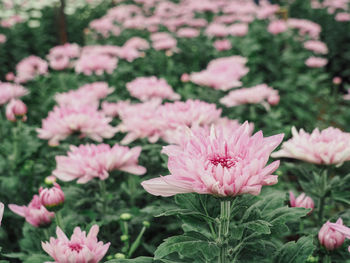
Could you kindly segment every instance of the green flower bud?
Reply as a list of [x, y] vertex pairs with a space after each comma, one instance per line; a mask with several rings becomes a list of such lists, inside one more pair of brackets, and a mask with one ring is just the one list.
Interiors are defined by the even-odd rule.
[[148, 221], [143, 221], [143, 223], [142, 223], [144, 227], [149, 228], [150, 226], [150, 222]]
[[123, 235], [119, 238], [122, 239], [120, 240], [124, 242], [129, 240], [129, 236], [127, 235]]
[[132, 219], [132, 215], [129, 213], [124, 213], [120, 215], [120, 219], [124, 221], [128, 221]]
[[124, 254], [120, 253], [116, 253], [114, 256], [115, 259], [125, 259], [126, 257]]

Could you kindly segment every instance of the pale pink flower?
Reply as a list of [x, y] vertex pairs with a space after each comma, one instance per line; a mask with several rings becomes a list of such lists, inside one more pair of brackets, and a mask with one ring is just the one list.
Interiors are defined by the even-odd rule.
[[328, 49], [326, 44], [320, 41], [314, 40], [309, 40], [304, 43], [304, 48], [312, 51], [318, 54], [326, 54], [328, 53]]
[[77, 44], [73, 44], [67, 43], [66, 44], [52, 48], [47, 56], [47, 57], [49, 61], [50, 67], [56, 70], [62, 70], [71, 66], [71, 59], [76, 58], [79, 56], [80, 52], [80, 48]]
[[264, 5], [261, 7], [257, 9], [257, 13], [256, 13], [258, 18], [260, 19], [264, 19], [268, 18], [272, 16], [280, 9], [279, 6], [280, 5], [273, 5], [267, 4], [269, 5]]
[[344, 243], [345, 237], [342, 233], [336, 230], [337, 226], [343, 226], [343, 222], [341, 218], [339, 218], [336, 222], [335, 224], [328, 221], [323, 225], [318, 234], [318, 238], [321, 245], [322, 245], [328, 250], [333, 250], [339, 248]]
[[190, 81], [198, 85], [208, 86], [216, 89], [225, 91], [235, 87], [241, 86], [241, 82], [239, 80], [248, 73], [249, 69], [245, 66], [247, 59], [243, 57], [239, 56], [233, 56], [229, 57], [218, 58], [213, 60], [208, 64], [206, 69], [199, 72], [191, 73], [190, 77]]
[[113, 20], [108, 17], [103, 17], [99, 19], [96, 19], [90, 22], [89, 27], [94, 30], [101, 35], [106, 38], [110, 36], [111, 35], [117, 36], [120, 35], [121, 31], [121, 29], [113, 23]]
[[342, 83], [342, 78], [337, 76], [335, 77], [334, 77], [332, 81], [334, 83], [332, 84], [339, 85]]
[[145, 101], [156, 98], [174, 100], [180, 100], [180, 95], [174, 92], [171, 86], [167, 83], [165, 79], [161, 78], [159, 79], [154, 76], [149, 77], [139, 77], [128, 83], [126, 85], [127, 90], [130, 92], [131, 96], [135, 97], [142, 101]]
[[59, 141], [66, 139], [71, 134], [75, 132], [80, 132], [82, 137], [86, 136], [96, 141], [101, 142], [103, 138], [112, 138], [117, 131], [116, 128], [109, 125], [112, 119], [112, 118], [106, 116], [101, 112], [97, 111], [95, 107], [91, 106], [82, 106], [78, 108], [68, 107], [59, 107], [55, 106], [53, 111], [49, 112], [48, 117], [42, 121], [42, 128], [37, 129], [38, 135], [39, 138], [49, 140], [49, 145], [54, 146], [59, 144]]
[[13, 72], [8, 72], [5, 76], [6, 81], [11, 81], [15, 80], [15, 76]]
[[331, 165], [333, 164], [340, 165], [344, 162], [350, 160], [350, 134], [333, 127], [330, 127], [321, 131], [321, 133], [317, 127], [311, 134], [305, 132], [302, 128], [299, 132], [293, 126], [292, 131], [293, 137], [282, 144], [281, 150], [278, 151], [272, 154], [272, 157], [277, 158], [283, 157], [297, 159], [312, 163], [319, 164]]
[[2, 219], [3, 217], [4, 209], [4, 205], [1, 201], [0, 203], [0, 227], [1, 225]]
[[93, 106], [97, 108], [100, 100], [106, 97], [114, 91], [114, 88], [110, 88], [107, 82], [94, 82], [92, 83], [86, 84], [80, 87], [76, 90], [71, 90], [67, 92], [63, 93], [56, 93], [55, 98], [56, 102], [61, 106], [66, 107], [75, 107], [87, 105], [88, 106]]
[[206, 28], [205, 33], [206, 35], [210, 37], [225, 37], [229, 35], [229, 31], [226, 25], [222, 24], [214, 23], [212, 23]]
[[295, 28], [299, 30], [299, 34], [303, 36], [307, 34], [312, 38], [314, 39], [318, 39], [322, 29], [321, 26], [309, 20], [303, 19], [301, 19], [291, 18], [287, 20], [287, 25], [292, 28]]
[[139, 37], [132, 37], [124, 43], [124, 47], [135, 48], [133, 49], [142, 50], [146, 50], [150, 48], [150, 46], [147, 40], [144, 39]]
[[101, 75], [105, 73], [111, 74], [116, 69], [118, 60], [117, 58], [102, 54], [94, 53], [96, 54], [82, 54], [82, 56], [76, 61], [75, 68], [75, 72], [78, 73], [82, 73], [85, 75], [93, 75], [91, 74]]
[[248, 24], [244, 23], [237, 23], [228, 27], [227, 29], [230, 35], [235, 36], [244, 36], [248, 33], [249, 29], [249, 28]]
[[198, 37], [200, 33], [198, 29], [192, 28], [181, 28], [176, 32], [178, 33], [176, 33], [178, 37], [185, 38], [193, 38]]
[[48, 63], [44, 60], [36, 56], [30, 56], [26, 58], [25, 58], [18, 63], [16, 67], [17, 76], [16, 78], [16, 82], [21, 83], [23, 83], [33, 79], [37, 76], [40, 75], [46, 75], [48, 71]]
[[56, 228], [57, 239], [51, 237], [49, 242], [43, 242], [41, 243], [43, 250], [51, 256], [55, 261], [51, 263], [69, 262], [70, 263], [96, 263], [100, 262], [109, 249], [110, 243], [103, 244], [103, 241], [98, 241], [97, 236], [99, 229], [98, 225], [93, 225], [90, 230], [87, 236], [85, 231], [83, 231], [78, 227], [75, 228], [70, 240], [67, 237], [59, 227]]
[[143, 148], [139, 147], [130, 148], [116, 144], [112, 147], [107, 144], [101, 144], [97, 145], [91, 144], [81, 145], [79, 147], [71, 146], [67, 156], [56, 156], [56, 161], [57, 165], [52, 174], [62, 181], [71, 181], [77, 179], [77, 183], [86, 183], [94, 178], [98, 178], [104, 180], [108, 178], [111, 171], [118, 170], [138, 175], [144, 174], [147, 170], [142, 166], [138, 165], [138, 158]]
[[10, 204], [7, 206], [11, 209], [10, 210], [19, 215], [25, 218], [27, 222], [36, 227], [46, 226], [50, 224], [54, 215], [54, 213], [49, 211], [41, 204], [40, 199], [38, 195], [34, 195], [32, 200], [31, 201], [28, 206], [19, 206], [14, 204]]
[[[350, 239], [350, 228], [343, 225], [342, 223], [342, 219], [340, 218], [339, 218], [336, 223], [329, 223], [328, 225], [331, 229], [336, 231], [341, 234], [345, 236], [345, 238]], [[350, 247], [349, 245], [348, 250], [350, 253]], [[340, 245], [341, 247], [341, 244]]]
[[349, 13], [341, 12], [342, 13], [337, 13], [336, 17], [335, 15], [335, 20], [341, 22], [346, 22], [350, 21], [350, 15]]
[[277, 176], [271, 174], [279, 167], [279, 161], [276, 161], [266, 166], [270, 154], [279, 144], [283, 138], [283, 134], [270, 137], [264, 138], [261, 131], [250, 137], [248, 123], [244, 123], [241, 127], [232, 131], [228, 136], [224, 136], [222, 129], [213, 127], [209, 133], [207, 129], [194, 129], [188, 137], [183, 139], [182, 145], [172, 145], [163, 147], [163, 153], [168, 154], [168, 168], [171, 174], [167, 176], [156, 178], [142, 182], [142, 186], [150, 193], [154, 195], [169, 196], [181, 193], [188, 193], [195, 192], [201, 194], [210, 194], [222, 197], [246, 194], [258, 195], [263, 185], [272, 185], [278, 182]]
[[190, 80], [190, 75], [186, 73], [183, 73], [181, 76], [181, 81], [184, 82], [189, 82]]
[[7, 120], [14, 122], [18, 120], [16, 119], [19, 117], [23, 120], [21, 121], [26, 121], [27, 117], [26, 116], [27, 111], [27, 107], [21, 100], [17, 99], [12, 99], [8, 105], [6, 107], [6, 116]]
[[113, 117], [117, 117], [119, 114], [119, 112], [129, 106], [130, 106], [130, 101], [120, 101], [116, 103], [104, 101], [101, 105], [103, 113], [107, 116]]
[[313, 209], [314, 207], [314, 202], [311, 197], [305, 195], [307, 194], [303, 193], [296, 198], [295, 197], [292, 191], [289, 192], [290, 199], [290, 203], [291, 207], [300, 207], [308, 209], [310, 208]]
[[232, 107], [244, 104], [255, 104], [260, 103], [264, 105], [265, 99], [270, 105], [274, 105], [279, 102], [279, 98], [278, 91], [270, 87], [265, 84], [261, 84], [250, 88], [243, 88], [234, 90], [229, 93], [224, 97], [220, 99], [220, 103], [228, 107]]
[[41, 203], [44, 206], [50, 211], [53, 211], [54, 209], [63, 205], [65, 198], [64, 192], [63, 192], [61, 188], [58, 184], [54, 182], [53, 187], [49, 188], [46, 188], [40, 187], [39, 191], [39, 195]]
[[0, 82], [0, 105], [6, 104], [7, 103], [13, 99], [19, 98], [29, 93], [27, 89], [20, 85], [4, 82]]
[[2, 34], [0, 34], [0, 44], [1, 44], [5, 43], [7, 39], [6, 35]]
[[175, 38], [173, 38], [170, 34], [163, 32], [159, 32], [161, 33], [153, 33], [151, 36], [152, 43], [152, 47], [156, 50], [176, 50], [177, 42]]
[[306, 65], [311, 68], [320, 68], [325, 66], [328, 62], [328, 60], [323, 58], [317, 57], [309, 57], [305, 62]]
[[216, 50], [220, 51], [229, 50], [233, 47], [232, 46], [231, 42], [227, 39], [222, 39], [224, 40], [216, 40], [213, 44]]
[[288, 27], [285, 21], [281, 20], [274, 20], [273, 22], [272, 20], [268, 26], [268, 32], [275, 35], [278, 34], [285, 32], [288, 28]]

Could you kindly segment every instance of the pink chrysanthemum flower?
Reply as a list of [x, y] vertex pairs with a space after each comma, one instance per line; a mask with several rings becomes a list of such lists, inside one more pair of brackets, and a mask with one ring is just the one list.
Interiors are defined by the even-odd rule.
[[340, 165], [346, 161], [350, 160], [350, 133], [346, 133], [334, 127], [330, 127], [321, 131], [317, 128], [310, 134], [305, 132], [302, 128], [299, 132], [293, 126], [292, 131], [293, 137], [282, 144], [281, 150], [278, 151], [272, 154], [272, 157], [277, 158], [283, 157], [297, 159], [312, 163], [318, 164], [333, 165], [331, 164]]
[[48, 188], [39, 187], [39, 194], [40, 200], [43, 206], [44, 206], [50, 211], [55, 211], [55, 210], [63, 205], [65, 198], [64, 192], [62, 190], [60, 186], [55, 182], [54, 181], [53, 186], [54, 187]]
[[192, 28], [181, 28], [176, 32], [178, 33], [176, 33], [178, 37], [185, 38], [194, 38], [199, 36], [200, 32], [198, 29]]
[[70, 62], [71, 59], [76, 58], [79, 56], [80, 52], [80, 48], [77, 44], [73, 44], [67, 43], [66, 44], [54, 47], [55, 48], [50, 49], [50, 51], [47, 57], [49, 61], [50, 67], [56, 70], [62, 70], [69, 67], [71, 63]]
[[26, 116], [27, 111], [27, 107], [21, 100], [15, 99], [13, 99], [7, 104], [6, 109], [6, 118], [10, 121], [11, 121], [15, 122], [17, 119], [18, 118], [22, 120], [22, 121], [26, 121], [27, 117]]
[[147, 40], [144, 39], [139, 37], [132, 37], [124, 43], [123, 47], [134, 48], [132, 49], [142, 50], [146, 50], [150, 48], [150, 46]]
[[306, 65], [311, 68], [320, 68], [326, 66], [328, 62], [328, 60], [323, 58], [317, 57], [309, 57], [305, 62]]
[[81, 145], [79, 147], [71, 146], [67, 156], [56, 156], [56, 160], [57, 166], [53, 173], [54, 176], [63, 181], [71, 181], [77, 179], [77, 183], [86, 183], [94, 178], [98, 178], [105, 181], [109, 176], [109, 172], [115, 170], [119, 170], [133, 174], [140, 175], [144, 174], [147, 170], [142, 166], [138, 165], [138, 158], [143, 148], [139, 147], [130, 148], [125, 146], [115, 145], [111, 147], [107, 144], [101, 144], [97, 145], [91, 144]]
[[320, 41], [313, 40], [309, 40], [304, 43], [304, 48], [308, 50], [312, 51], [319, 54], [327, 54], [328, 52], [328, 48], [326, 44]]
[[[335, 222], [337, 223], [331, 223], [328, 221], [327, 220], [328, 225], [332, 230], [336, 231], [340, 234], [342, 234], [345, 238], [350, 239], [350, 228], [343, 225], [342, 219], [340, 218]], [[338, 247], [342, 245], [342, 243], [335, 240], [336, 242], [335, 242]], [[341, 240], [341, 238], [339, 238], [339, 235], [334, 235], [336, 236]], [[348, 250], [350, 253], [350, 247], [349, 245]]]
[[343, 226], [343, 222], [341, 218], [340, 218], [335, 222], [337, 223], [331, 223], [328, 221], [323, 225], [318, 234], [318, 238], [321, 245], [322, 245], [328, 250], [333, 250], [339, 248], [344, 243], [345, 237], [343, 233], [339, 231], [338, 232], [338, 227], [341, 231], [342, 228], [346, 226]]
[[292, 191], [289, 192], [290, 199], [290, 203], [291, 207], [301, 207], [309, 209], [309, 208], [313, 209], [314, 207], [314, 202], [311, 197], [305, 195], [307, 194], [304, 193], [300, 194], [296, 199]]
[[10, 100], [22, 97], [23, 96], [28, 94], [29, 93], [27, 89], [20, 85], [4, 82], [0, 82], [0, 105], [2, 105], [8, 103]]
[[103, 17], [99, 19], [96, 19], [90, 22], [89, 27], [94, 30], [101, 35], [106, 38], [110, 36], [111, 35], [117, 36], [120, 35], [121, 31], [121, 29], [113, 23], [113, 20], [108, 17]]
[[235, 36], [244, 36], [248, 33], [249, 29], [249, 28], [248, 24], [244, 23], [237, 23], [228, 27], [227, 29], [230, 35]]
[[111, 74], [116, 69], [118, 60], [117, 58], [102, 54], [101, 54], [95, 53], [97, 54], [84, 54], [76, 61], [75, 68], [75, 72], [78, 73], [82, 73], [85, 75], [93, 75], [91, 74], [101, 75], [105, 73]]
[[261, 84], [254, 87], [248, 88], [243, 88], [231, 91], [228, 95], [220, 99], [220, 103], [228, 107], [232, 107], [244, 104], [258, 104], [256, 103], [266, 104], [265, 99], [270, 105], [274, 105], [278, 103], [280, 98], [277, 90], [270, 87], [265, 84]]
[[115, 117], [119, 116], [119, 112], [126, 108], [130, 106], [130, 101], [120, 101], [116, 103], [104, 101], [101, 105], [103, 113], [107, 116], [114, 117]]
[[48, 70], [48, 63], [44, 60], [36, 56], [30, 56], [26, 58], [25, 58], [18, 63], [16, 67], [17, 76], [16, 78], [16, 82], [19, 83], [24, 83], [35, 78], [35, 77], [39, 75], [43, 75], [47, 74]]
[[40, 201], [40, 197], [38, 195], [34, 195], [32, 201], [30, 202], [28, 206], [19, 206], [14, 204], [10, 204], [7, 206], [11, 209], [10, 210], [19, 215], [25, 218], [27, 222], [36, 227], [45, 226], [46, 226], [50, 224], [53, 217], [54, 217], [54, 213], [49, 211], [42, 205]]
[[246, 194], [258, 195], [263, 185], [272, 185], [277, 183], [277, 176], [271, 174], [279, 167], [279, 161], [276, 161], [267, 166], [266, 165], [272, 151], [279, 145], [283, 138], [283, 134], [276, 135], [271, 137], [264, 138], [261, 131], [251, 136], [249, 132], [249, 126], [247, 122], [224, 137], [222, 129], [212, 126], [210, 132], [205, 129], [195, 129], [189, 137], [184, 139], [181, 145], [175, 145], [165, 146], [162, 152], [168, 155], [168, 168], [171, 174], [167, 176], [156, 178], [142, 182], [142, 186], [150, 193], [154, 195], [169, 196], [182, 193], [188, 193], [195, 192], [201, 194], [210, 194], [222, 197]]
[[71, 134], [75, 132], [80, 132], [82, 137], [86, 136], [96, 141], [101, 142], [103, 138], [112, 138], [117, 131], [117, 129], [109, 125], [113, 118], [107, 117], [101, 112], [97, 111], [95, 107], [89, 106], [83, 106], [78, 108], [68, 107], [59, 107], [55, 106], [53, 111], [49, 112], [48, 117], [42, 121], [42, 128], [37, 129], [39, 139], [40, 138], [49, 140], [49, 145], [53, 146], [58, 145], [60, 140], [63, 140]]
[[98, 107], [99, 100], [106, 97], [114, 91], [114, 88], [110, 88], [106, 82], [95, 82], [87, 84], [82, 86], [76, 90], [71, 90], [67, 92], [63, 93], [59, 93], [55, 95], [55, 99], [57, 103], [61, 106], [68, 107], [75, 107], [87, 105]]
[[278, 34], [285, 32], [288, 28], [288, 27], [285, 21], [283, 20], [274, 20], [273, 22], [272, 20], [268, 26], [268, 32], [275, 35]]
[[174, 100], [180, 100], [180, 95], [174, 92], [171, 86], [167, 83], [165, 79], [155, 77], [154, 75], [150, 77], [139, 77], [130, 82], [126, 84], [127, 90], [130, 92], [131, 96], [135, 97], [142, 101], [145, 101], [156, 98]]
[[0, 227], [1, 225], [2, 219], [3, 217], [4, 209], [4, 205], [1, 201], [0, 203]]
[[108, 250], [110, 245], [110, 243], [103, 244], [103, 241], [98, 241], [97, 236], [99, 229], [98, 225], [93, 225], [90, 230], [87, 236], [85, 231], [83, 231], [78, 227], [75, 228], [70, 240], [67, 237], [59, 227], [56, 228], [57, 239], [51, 237], [49, 242], [41, 242], [43, 250], [51, 256], [55, 261], [51, 263], [55, 263], [67, 262], [74, 263], [96, 263], [100, 262]]
[[206, 69], [199, 72], [192, 73], [190, 76], [190, 80], [194, 83], [200, 85], [212, 87], [212, 88], [225, 91], [235, 87], [241, 86], [241, 82], [239, 80], [248, 73], [249, 69], [245, 65], [247, 61], [246, 59], [240, 56], [230, 56], [232, 57], [227, 57], [215, 59], [211, 61], [208, 65]]
[[232, 48], [232, 46], [231, 42], [227, 39], [222, 39], [224, 40], [216, 40], [213, 44], [216, 50], [221, 51], [228, 50]]

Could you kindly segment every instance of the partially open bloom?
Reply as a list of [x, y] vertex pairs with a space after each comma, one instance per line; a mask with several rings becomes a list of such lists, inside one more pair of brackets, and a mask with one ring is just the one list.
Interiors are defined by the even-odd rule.
[[10, 204], [7, 206], [11, 209], [10, 210], [19, 215], [25, 218], [27, 222], [36, 227], [46, 226], [50, 224], [53, 217], [54, 217], [54, 213], [49, 211], [42, 205], [40, 201], [40, 197], [38, 195], [34, 195], [32, 201], [30, 202], [28, 206], [19, 206], [14, 204]]
[[0, 82], [0, 105], [5, 104], [11, 100], [14, 99], [21, 97], [28, 94], [29, 93], [27, 89], [20, 85], [4, 82]]
[[334, 85], [340, 85], [342, 82], [342, 78], [338, 76], [334, 77], [332, 81]]
[[323, 225], [318, 234], [318, 238], [321, 245], [322, 245], [328, 250], [333, 250], [339, 248], [344, 243], [345, 237], [342, 233], [336, 230], [337, 226], [343, 227], [343, 222], [341, 218], [339, 218], [336, 222], [335, 224], [328, 221]]
[[24, 83], [35, 78], [35, 77], [39, 75], [43, 75], [47, 74], [48, 68], [48, 63], [44, 60], [36, 56], [30, 56], [26, 58], [25, 58], [18, 63], [16, 67], [17, 76], [16, 78], [16, 82], [19, 83]]
[[314, 207], [314, 202], [311, 197], [305, 195], [305, 193], [303, 193], [296, 198], [295, 197], [292, 191], [289, 192], [290, 199], [290, 203], [291, 207], [301, 207], [309, 209], [309, 208], [313, 209]]
[[246, 58], [239, 56], [233, 56], [220, 58], [215, 59], [210, 62], [205, 70], [198, 72], [191, 73], [190, 78], [191, 82], [195, 83], [199, 85], [208, 86], [218, 90], [226, 91], [232, 88], [241, 86], [241, 82], [239, 80], [248, 73], [249, 69], [245, 65], [247, 61]]
[[63, 93], [59, 93], [55, 95], [55, 99], [57, 103], [61, 106], [70, 107], [76, 107], [80, 105], [82, 106], [86, 105], [98, 107], [99, 100], [106, 97], [114, 91], [114, 88], [110, 88], [107, 82], [95, 82], [87, 84], [80, 87], [76, 90], [71, 90], [67, 92]]
[[59, 227], [56, 228], [57, 239], [51, 237], [49, 242], [41, 242], [43, 250], [51, 256], [55, 261], [51, 263], [55, 263], [67, 262], [74, 263], [96, 263], [100, 262], [106, 253], [109, 248], [110, 243], [103, 244], [103, 241], [98, 241], [97, 236], [99, 229], [98, 225], [93, 225], [90, 230], [87, 236], [85, 231], [83, 231], [78, 227], [75, 228], [70, 240], [67, 237]]
[[98, 178], [104, 180], [108, 178], [111, 171], [118, 170], [138, 175], [144, 174], [147, 170], [142, 166], [138, 165], [138, 158], [143, 148], [139, 147], [130, 148], [116, 144], [112, 147], [107, 144], [101, 144], [97, 145], [91, 144], [81, 145], [79, 147], [71, 146], [67, 156], [56, 156], [56, 168], [53, 172], [54, 176], [63, 181], [70, 181], [78, 179], [77, 183], [86, 183], [94, 178]]
[[[330, 228], [340, 233], [346, 237], [344, 238], [350, 239], [350, 228], [342, 224], [342, 220], [343, 219], [339, 218], [336, 223], [329, 223]], [[349, 245], [348, 250], [350, 253], [350, 247]]]
[[328, 62], [328, 60], [323, 58], [317, 57], [311, 57], [309, 58], [305, 61], [305, 63], [306, 65], [311, 68], [320, 68], [325, 66]]
[[332, 164], [339, 165], [346, 161], [350, 160], [350, 133], [346, 133], [336, 128], [332, 127], [325, 129], [320, 132], [317, 127], [311, 134], [307, 133], [302, 129], [298, 132], [294, 126], [292, 132], [293, 137], [282, 144], [282, 149], [272, 154], [272, 157], [277, 158], [284, 157], [302, 160], [310, 163], [332, 165]]
[[16, 122], [14, 121], [16, 121], [18, 117], [20, 117], [22, 121], [26, 121], [27, 106], [20, 100], [16, 99], [12, 99], [8, 105], [6, 107], [6, 118], [10, 121]]
[[158, 79], [155, 75], [150, 77], [139, 77], [130, 82], [125, 85], [132, 96], [137, 98], [142, 101], [146, 101], [152, 99], [157, 98], [173, 100], [180, 100], [180, 95], [174, 92], [171, 86], [167, 83], [165, 79], [162, 78]]
[[248, 88], [243, 88], [231, 91], [228, 95], [220, 99], [220, 103], [228, 107], [232, 107], [244, 104], [266, 103], [265, 100], [271, 105], [275, 105], [278, 104], [280, 98], [277, 90], [270, 87], [265, 84], [261, 84], [254, 87]]
[[40, 138], [49, 140], [49, 145], [53, 146], [58, 145], [60, 140], [63, 140], [71, 134], [75, 132], [80, 132], [82, 137], [86, 136], [96, 141], [101, 142], [103, 138], [109, 138], [113, 137], [117, 130], [108, 124], [113, 120], [109, 117], [106, 117], [103, 113], [98, 111], [94, 106], [83, 106], [78, 108], [68, 107], [58, 107], [56, 106], [48, 115], [46, 119], [42, 120], [42, 128], [37, 129], [39, 139]]
[[65, 197], [64, 193], [61, 188], [57, 183], [53, 183], [53, 187], [49, 188], [46, 188], [40, 187], [39, 191], [39, 195], [41, 203], [50, 211], [54, 211], [58, 208], [62, 207]]
[[273, 136], [264, 138], [261, 130], [251, 137], [249, 124], [246, 122], [245, 124], [225, 135], [222, 129], [213, 127], [209, 131], [203, 128], [193, 129], [183, 141], [180, 145], [172, 145], [163, 147], [163, 153], [169, 156], [168, 163], [168, 168], [171, 174], [166, 176], [149, 180], [142, 182], [142, 186], [150, 193], [154, 195], [169, 196], [181, 193], [188, 193], [195, 192], [201, 194], [210, 194], [222, 197], [246, 194], [258, 195], [263, 185], [272, 185], [278, 182], [277, 176], [271, 174], [279, 167], [279, 161], [276, 161], [266, 166], [270, 154], [279, 144], [283, 138], [283, 134]]

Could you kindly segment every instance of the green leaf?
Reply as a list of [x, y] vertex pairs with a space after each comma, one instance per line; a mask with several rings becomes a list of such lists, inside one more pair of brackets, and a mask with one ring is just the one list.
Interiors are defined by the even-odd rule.
[[246, 227], [260, 234], [269, 234], [271, 233], [270, 228], [272, 226], [269, 222], [262, 220], [258, 220], [250, 222], [249, 222], [245, 224], [245, 228]]
[[52, 258], [46, 255], [40, 254], [33, 254], [31, 255], [24, 260], [23, 263], [31, 263], [46, 262], [52, 260]]
[[106, 263], [152, 263], [154, 262], [153, 258], [149, 257], [137, 257], [139, 258], [129, 259], [115, 259], [104, 262]]
[[197, 233], [186, 233], [185, 235], [175, 236], [168, 238], [159, 246], [155, 252], [155, 259], [160, 259], [165, 257], [175, 252], [182, 256], [187, 257], [198, 257], [198, 251], [208, 260], [213, 260], [218, 253], [219, 249], [214, 242], [210, 242], [206, 237]]
[[274, 263], [296, 263], [305, 262], [310, 255], [312, 255], [312, 254], [315, 249], [315, 247], [313, 243], [313, 238], [310, 234], [310, 236], [303, 237], [299, 239], [296, 243], [293, 241], [289, 242], [281, 247], [276, 253], [274, 257]]

